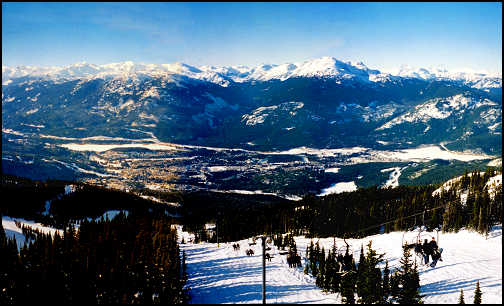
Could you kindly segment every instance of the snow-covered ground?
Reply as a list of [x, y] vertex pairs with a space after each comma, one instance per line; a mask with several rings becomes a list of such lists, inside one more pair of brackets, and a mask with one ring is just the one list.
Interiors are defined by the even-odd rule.
[[[487, 237], [464, 229], [456, 233], [445, 233], [423, 232], [421, 238], [436, 237], [440, 246], [444, 249], [442, 260], [435, 268], [419, 265], [421, 288], [425, 304], [452, 304], [457, 302], [461, 288], [464, 292], [465, 301], [472, 302], [476, 283], [479, 280], [483, 296], [482, 300], [484, 304], [502, 304], [502, 225], [495, 226]], [[186, 243], [180, 245], [187, 255], [187, 271], [189, 275], [187, 286], [191, 288], [190, 293], [192, 298], [191, 303], [262, 303], [262, 267], [260, 238], [255, 245], [249, 246], [250, 239], [238, 241], [241, 247], [240, 251], [234, 251], [231, 243], [209, 243], [193, 244], [187, 242], [194, 236], [184, 231], [178, 225], [179, 241], [183, 238]], [[272, 250], [268, 252], [274, 256], [271, 262], [267, 262], [267, 303], [341, 303], [341, 298], [339, 294], [324, 293], [316, 286], [313, 278], [303, 273], [305, 251], [311, 240], [298, 235], [295, 239], [303, 264], [303, 268], [288, 268], [285, 255], [280, 255], [275, 247], [271, 244]], [[361, 239], [347, 239], [356, 260], [358, 261], [361, 245], [366, 246], [371, 239], [373, 249], [380, 253], [384, 253], [393, 272], [398, 265], [403, 252], [401, 246], [404, 241], [412, 242], [417, 238], [417, 232], [395, 232], [387, 234], [374, 235]], [[16, 219], [3, 216], [2, 223], [8, 236], [16, 236], [19, 248], [25, 242], [20, 228], [15, 225]], [[341, 238], [313, 239], [327, 250], [333, 246], [333, 240], [340, 251], [344, 253], [345, 245]], [[18, 218], [17, 221], [54, 235], [58, 230]], [[244, 251], [249, 248], [254, 250], [255, 256], [246, 256]], [[422, 262], [417, 258], [418, 264]]]
[[[455, 233], [439, 233], [439, 246], [444, 249], [442, 260], [435, 268], [419, 265], [421, 288], [421, 294], [425, 295], [424, 302], [428, 304], [446, 303], [451, 304], [457, 303], [462, 288], [466, 302], [472, 302], [476, 283], [479, 280], [483, 294], [482, 299], [483, 304], [502, 304], [502, 225], [494, 227], [487, 237], [465, 230]], [[187, 271], [189, 275], [187, 286], [190, 287], [191, 303], [262, 303], [262, 264], [260, 238], [254, 246], [248, 246], [249, 240], [240, 240], [240, 251], [234, 251], [231, 243], [222, 243], [218, 246], [214, 243], [205, 243], [197, 244], [187, 243], [192, 236], [186, 232], [182, 232], [179, 227], [179, 240], [183, 237], [186, 243], [180, 245], [187, 255]], [[324, 293], [316, 286], [313, 278], [303, 274], [303, 268], [289, 268], [286, 262], [286, 255], [278, 255], [278, 250], [273, 246], [270, 252], [274, 257], [267, 265], [266, 280], [267, 303], [341, 303], [341, 295]], [[416, 239], [416, 233], [393, 232], [393, 233], [370, 236], [362, 239], [351, 239], [347, 240], [352, 247], [354, 258], [358, 261], [361, 244], [366, 248], [368, 241], [372, 240], [373, 249], [380, 253], [385, 253], [392, 271], [398, 266], [402, 253], [403, 236], [406, 240]], [[305, 251], [311, 240], [300, 236], [295, 238], [298, 250], [304, 266]], [[319, 244], [327, 250], [333, 246], [333, 238], [319, 239]], [[345, 245], [342, 239], [335, 238], [337, 247], [343, 251]], [[255, 252], [254, 256], [246, 256], [244, 251], [251, 247]], [[436, 233], [424, 233], [422, 239], [426, 234], [437, 237]]]
[[25, 241], [25, 237], [22, 232], [22, 229], [16, 225], [16, 221], [21, 226], [25, 226], [33, 229], [38, 230], [45, 234], [50, 233], [53, 237], [56, 233], [61, 235], [62, 231], [54, 228], [45, 226], [39, 223], [37, 223], [18, 218], [12, 218], [5, 216], [2, 219], [2, 225], [5, 231], [7, 237], [15, 237], [19, 249], [24, 245]]
[[330, 194], [336, 193], [336, 194], [344, 192], [349, 192], [357, 190], [357, 186], [354, 181], [350, 181], [352, 182], [342, 182], [336, 183], [327, 188], [323, 189], [321, 193], [317, 196], [324, 196]]
[[401, 167], [393, 167], [395, 168], [391, 168], [383, 169], [380, 171], [383, 173], [392, 171], [387, 181], [383, 186], [383, 188], [392, 187], [398, 187], [399, 185], [399, 178], [401, 174], [401, 171], [407, 168], [408, 167], [399, 168]]
[[[58, 229], [38, 223], [20, 218], [14, 218], [6, 216], [3, 216], [1, 221], [7, 237], [10, 238], [14, 237], [18, 246], [18, 250], [22, 248], [25, 242], [28, 242], [23, 233], [21, 228], [23, 225], [32, 229], [37, 230], [41, 232], [46, 234], [50, 233], [53, 238], [55, 234], [62, 236], [63, 234], [63, 229]], [[112, 219], [121, 212], [124, 212], [127, 216], [129, 212], [126, 210], [110, 210], [105, 212], [102, 216], [95, 218], [87, 218], [88, 221], [94, 220], [98, 220], [102, 217], [110, 220]], [[65, 188], [65, 194], [75, 191], [75, 185], [66, 185]], [[74, 226], [79, 228], [80, 222], [76, 222]], [[47, 205], [51, 205], [49, 201], [46, 201], [46, 211], [47, 209]], [[16, 223], [17, 223], [21, 226], [19, 228]]]

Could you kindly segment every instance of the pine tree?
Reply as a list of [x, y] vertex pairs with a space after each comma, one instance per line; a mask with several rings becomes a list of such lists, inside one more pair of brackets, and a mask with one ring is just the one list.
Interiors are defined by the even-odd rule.
[[364, 264], [361, 269], [361, 264], [359, 264], [359, 268], [358, 273], [360, 273], [359, 278], [360, 281], [357, 285], [357, 292], [359, 296], [359, 303], [368, 304], [379, 303], [383, 302], [383, 298], [382, 275], [380, 270], [377, 265], [382, 262], [383, 254], [377, 254], [375, 250], [372, 249], [372, 241], [369, 240], [367, 253], [364, 262]]
[[481, 304], [482, 300], [482, 293], [480, 289], [480, 286], [479, 281], [477, 281], [475, 290], [474, 295], [474, 299], [473, 304]]
[[315, 264], [314, 255], [314, 247], [313, 240], [311, 240], [310, 245], [306, 250], [306, 257], [308, 260], [306, 264], [304, 272], [306, 273], [304, 274], [310, 274], [310, 272], [312, 276], [316, 276], [315, 275], [313, 272], [313, 268]]
[[309, 266], [310, 266], [309, 262], [307, 262], [304, 269], [304, 274], [308, 275], [310, 270], [309, 271]]
[[481, 212], [481, 207], [479, 199], [480, 199], [479, 193], [475, 193], [477, 194], [475, 195], [471, 192], [467, 197], [466, 203], [466, 207], [472, 205], [472, 214], [471, 212], [472, 217], [470, 221], [469, 222], [468, 226], [476, 230], [478, 230], [478, 226], [480, 218]]
[[[361, 248], [359, 260], [359, 264], [358, 271], [362, 269], [365, 269], [364, 268], [366, 263], [366, 259], [364, 253], [363, 245], [361, 245]], [[362, 268], [361, 267], [362, 265]]]
[[409, 249], [403, 249], [403, 256], [400, 261], [401, 265], [399, 272], [399, 282], [400, 286], [397, 299], [397, 302], [401, 304], [418, 304], [422, 303], [422, 297], [419, 292], [420, 286], [419, 276], [416, 263], [414, 265], [410, 259], [411, 255]]
[[356, 282], [357, 290], [357, 294], [362, 300], [363, 296], [365, 298], [366, 293], [364, 292], [365, 290], [365, 283], [367, 275], [367, 268], [366, 257], [364, 256], [364, 252], [363, 245], [361, 245], [361, 247], [359, 259], [359, 263], [357, 269], [357, 284]]
[[316, 244], [315, 243], [315, 248], [313, 249], [311, 259], [312, 257], [311, 267], [312, 275], [313, 277], [317, 277], [319, 273], [319, 261], [318, 261], [320, 257], [320, 248], [318, 240]]
[[465, 304], [463, 291], [461, 288], [460, 293], [458, 304]]
[[399, 273], [397, 270], [391, 275], [390, 280], [390, 295], [393, 301], [397, 301], [399, 297], [400, 293], [400, 280], [401, 278]]
[[344, 274], [344, 275], [341, 280], [340, 285], [340, 290], [342, 298], [342, 302], [345, 304], [355, 304], [355, 292], [356, 276], [356, 272], [354, 271], [349, 271]]
[[339, 271], [340, 265], [337, 260], [337, 256], [336, 252], [332, 252], [331, 265], [330, 277], [329, 282], [329, 287], [331, 292], [339, 292], [339, 288], [340, 276]]
[[326, 257], [325, 264], [324, 283], [323, 285], [325, 290], [331, 290], [331, 284], [333, 276], [334, 276], [333, 271], [333, 265], [334, 267], [333, 259], [333, 255], [331, 249], [329, 249], [327, 259]]
[[316, 277], [316, 285], [321, 288], [324, 288], [324, 280], [326, 271], [325, 262], [325, 251], [323, 246], [320, 254], [319, 252], [319, 256], [318, 260], [319, 264], [318, 269], [318, 273]]
[[386, 260], [385, 269], [384, 267], [383, 276], [382, 288], [383, 292], [383, 300], [380, 302], [382, 303], [386, 303], [391, 292], [390, 287], [390, 272], [388, 264], [388, 260]]

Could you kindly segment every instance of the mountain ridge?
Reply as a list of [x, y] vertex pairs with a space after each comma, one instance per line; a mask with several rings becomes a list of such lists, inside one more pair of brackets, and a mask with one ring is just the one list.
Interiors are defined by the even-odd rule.
[[151, 64], [129, 61], [97, 65], [81, 62], [65, 66], [20, 66], [14, 67], [2, 66], [2, 84], [6, 85], [11, 79], [23, 77], [36, 77], [68, 80], [119, 77], [133, 74], [144, 75], [153, 77], [164, 75], [179, 75], [194, 79], [206, 81], [223, 86], [228, 86], [232, 83], [278, 80], [283, 81], [291, 78], [304, 77], [355, 79], [365, 82], [384, 82], [397, 80], [403, 78], [413, 78], [427, 80], [444, 80], [461, 81], [465, 84], [478, 89], [502, 87], [502, 75], [477, 72], [450, 71], [439, 68], [414, 68], [403, 65], [397, 73], [383, 72], [376, 69], [370, 69], [362, 62], [341, 61], [333, 57], [326, 56], [301, 62], [278, 64], [262, 64], [251, 68], [246, 66], [212, 66], [206, 65], [198, 67], [179, 62], [168, 64]]

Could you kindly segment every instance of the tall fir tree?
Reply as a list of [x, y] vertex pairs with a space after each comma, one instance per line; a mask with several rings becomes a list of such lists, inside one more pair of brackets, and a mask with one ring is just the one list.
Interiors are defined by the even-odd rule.
[[464, 296], [463, 291], [461, 288], [460, 292], [459, 301], [458, 299], [458, 304], [465, 304]]
[[400, 261], [401, 266], [399, 270], [399, 278], [400, 288], [398, 293], [397, 302], [400, 304], [422, 304], [422, 297], [419, 290], [420, 286], [419, 276], [416, 263], [413, 264], [410, 259], [411, 255], [410, 250], [403, 248], [403, 256]]
[[475, 290], [474, 295], [473, 305], [474, 304], [481, 304], [482, 302], [482, 293], [480, 287], [480, 285], [479, 281], [477, 281]]
[[366, 295], [366, 293], [364, 293], [365, 288], [364, 284], [367, 276], [366, 274], [367, 268], [366, 258], [364, 254], [364, 251], [363, 246], [361, 243], [361, 247], [359, 259], [359, 263], [357, 267], [357, 281], [356, 279], [357, 294], [360, 298]]
[[382, 289], [383, 294], [383, 298], [381, 303], [387, 303], [391, 292], [390, 287], [390, 272], [388, 264], [388, 260], [386, 260], [385, 267], [383, 273]]
[[326, 275], [325, 258], [325, 250], [323, 246], [322, 249], [320, 253], [319, 252], [318, 264], [319, 262], [318, 269], [318, 273], [316, 277], [316, 285], [319, 287], [324, 289], [324, 280]]
[[345, 273], [342, 277], [340, 284], [340, 290], [342, 298], [342, 302], [345, 304], [355, 304], [355, 294], [356, 278], [357, 274], [356, 271], [351, 270]]
[[382, 274], [378, 266], [383, 260], [383, 254], [377, 254], [375, 250], [372, 249], [372, 241], [369, 241], [367, 247], [367, 251], [365, 259], [365, 263], [361, 270], [361, 264], [359, 264], [359, 270], [358, 270], [361, 275], [359, 275], [360, 283], [357, 284], [358, 288], [357, 287], [359, 298], [359, 303], [367, 304], [380, 303], [384, 302], [383, 294], [382, 279]]

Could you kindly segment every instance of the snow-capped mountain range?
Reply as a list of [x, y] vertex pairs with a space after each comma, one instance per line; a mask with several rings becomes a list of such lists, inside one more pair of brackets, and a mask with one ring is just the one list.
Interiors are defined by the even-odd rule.
[[279, 64], [264, 64], [251, 68], [244, 66], [204, 66], [196, 67], [177, 62], [170, 64], [153, 64], [135, 63], [130, 61], [100, 65], [82, 62], [67, 66], [52, 66], [48, 67], [28, 66], [20, 66], [16, 67], [2, 66], [2, 84], [7, 85], [11, 79], [28, 76], [33, 77], [70, 80], [77, 79], [82, 79], [138, 77], [146, 76], [155, 77], [165, 76], [169, 77], [180, 76], [210, 82], [223, 86], [227, 86], [232, 82], [240, 83], [253, 81], [286, 80], [291, 78], [308, 77], [348, 79], [353, 79], [365, 82], [384, 82], [396, 80], [402, 78], [415, 78], [427, 80], [447, 80], [460, 81], [469, 86], [480, 89], [485, 88], [495, 88], [502, 87], [502, 76], [482, 73], [460, 72], [453, 72], [440, 68], [413, 68], [409, 66], [403, 66], [395, 73], [385, 73], [375, 69], [371, 69], [361, 62], [344, 62], [332, 57], [323, 57], [302, 62]]
[[[307, 152], [293, 159], [280, 153], [304, 148], [309, 151], [331, 152], [351, 148], [378, 151], [409, 150], [440, 145], [445, 149], [429, 153], [429, 160], [442, 158], [443, 152], [456, 151], [465, 156], [478, 154], [490, 160], [502, 154], [502, 78], [483, 74], [458, 74], [440, 70], [409, 70], [405, 67], [396, 73], [385, 73], [369, 68], [362, 63], [345, 62], [329, 57], [292, 64], [224, 67], [203, 66], [195, 67], [180, 63], [156, 65], [128, 62], [99, 65], [80, 63], [65, 67], [2, 67], [2, 151], [4, 155], [2, 166], [19, 176], [32, 175], [93, 175], [116, 183], [117, 167], [121, 168], [114, 159], [117, 150], [138, 159], [145, 150], [154, 150], [151, 170], [162, 178], [167, 164], [156, 162], [166, 156], [164, 152], [187, 146], [194, 148], [215, 148], [215, 152], [224, 152], [221, 159], [203, 149], [194, 149], [194, 156], [183, 153], [169, 153], [171, 158], [185, 160], [180, 181], [189, 186], [201, 186], [209, 182], [225, 190], [237, 190], [259, 172], [270, 171], [263, 178], [254, 180], [253, 190], [291, 194], [290, 186], [312, 186], [298, 192], [319, 191], [328, 187], [328, 178], [310, 168], [310, 183], [291, 185], [298, 173], [286, 177], [275, 169], [298, 169], [298, 162], [312, 166], [312, 158]], [[315, 165], [334, 169], [334, 162], [355, 163], [368, 163], [360, 150], [342, 159], [314, 160]], [[224, 166], [242, 167], [236, 177], [228, 181], [228, 171], [209, 172], [207, 178], [199, 169]], [[76, 146], [90, 146], [103, 145], [104, 155], [97, 158], [94, 153], [75, 151]], [[432, 164], [426, 162], [415, 173], [415, 179], [430, 180]], [[389, 181], [396, 180], [406, 165], [388, 165], [385, 169], [393, 169]], [[373, 173], [373, 183], [382, 184], [374, 166], [360, 168], [366, 173]], [[137, 171], [125, 165], [128, 173], [122, 184], [129, 184]], [[102, 172], [101, 164], [109, 158], [112, 172]], [[257, 157], [258, 152], [276, 152], [271, 158]], [[345, 176], [343, 183], [352, 181], [353, 177]], [[140, 170], [145, 167], [147, 160], [141, 162]], [[263, 167], [270, 160], [276, 164]], [[425, 172], [430, 178], [422, 178]], [[439, 162], [442, 167], [450, 166]]]
[[497, 88], [502, 87], [502, 75], [498, 73], [491, 74], [483, 72], [467, 71], [450, 71], [445, 68], [436, 67], [422, 68], [415, 68], [407, 65], [403, 65], [393, 74], [401, 77], [412, 78], [416, 78], [428, 80], [436, 79], [443, 80], [450, 80], [461, 81], [465, 84], [477, 89], [490, 88]]
[[82, 138], [99, 136], [129, 138], [144, 138], [146, 133], [166, 142], [233, 148], [242, 148], [260, 150], [286, 150], [302, 146], [320, 148], [338, 148], [355, 146], [406, 148], [443, 142], [452, 150], [476, 150], [491, 154], [500, 154], [502, 149], [502, 78], [485, 74], [453, 73], [441, 69], [428, 71], [403, 68], [395, 75], [368, 68], [364, 63], [344, 62], [331, 57], [316, 59], [292, 64], [224, 67], [203, 66], [195, 67], [180, 63], [168, 64], [144, 64], [128, 62], [99, 65], [80, 63], [65, 67], [2, 67], [2, 128], [23, 132], [30, 127], [39, 127], [41, 134], [62, 137], [77, 137]]

